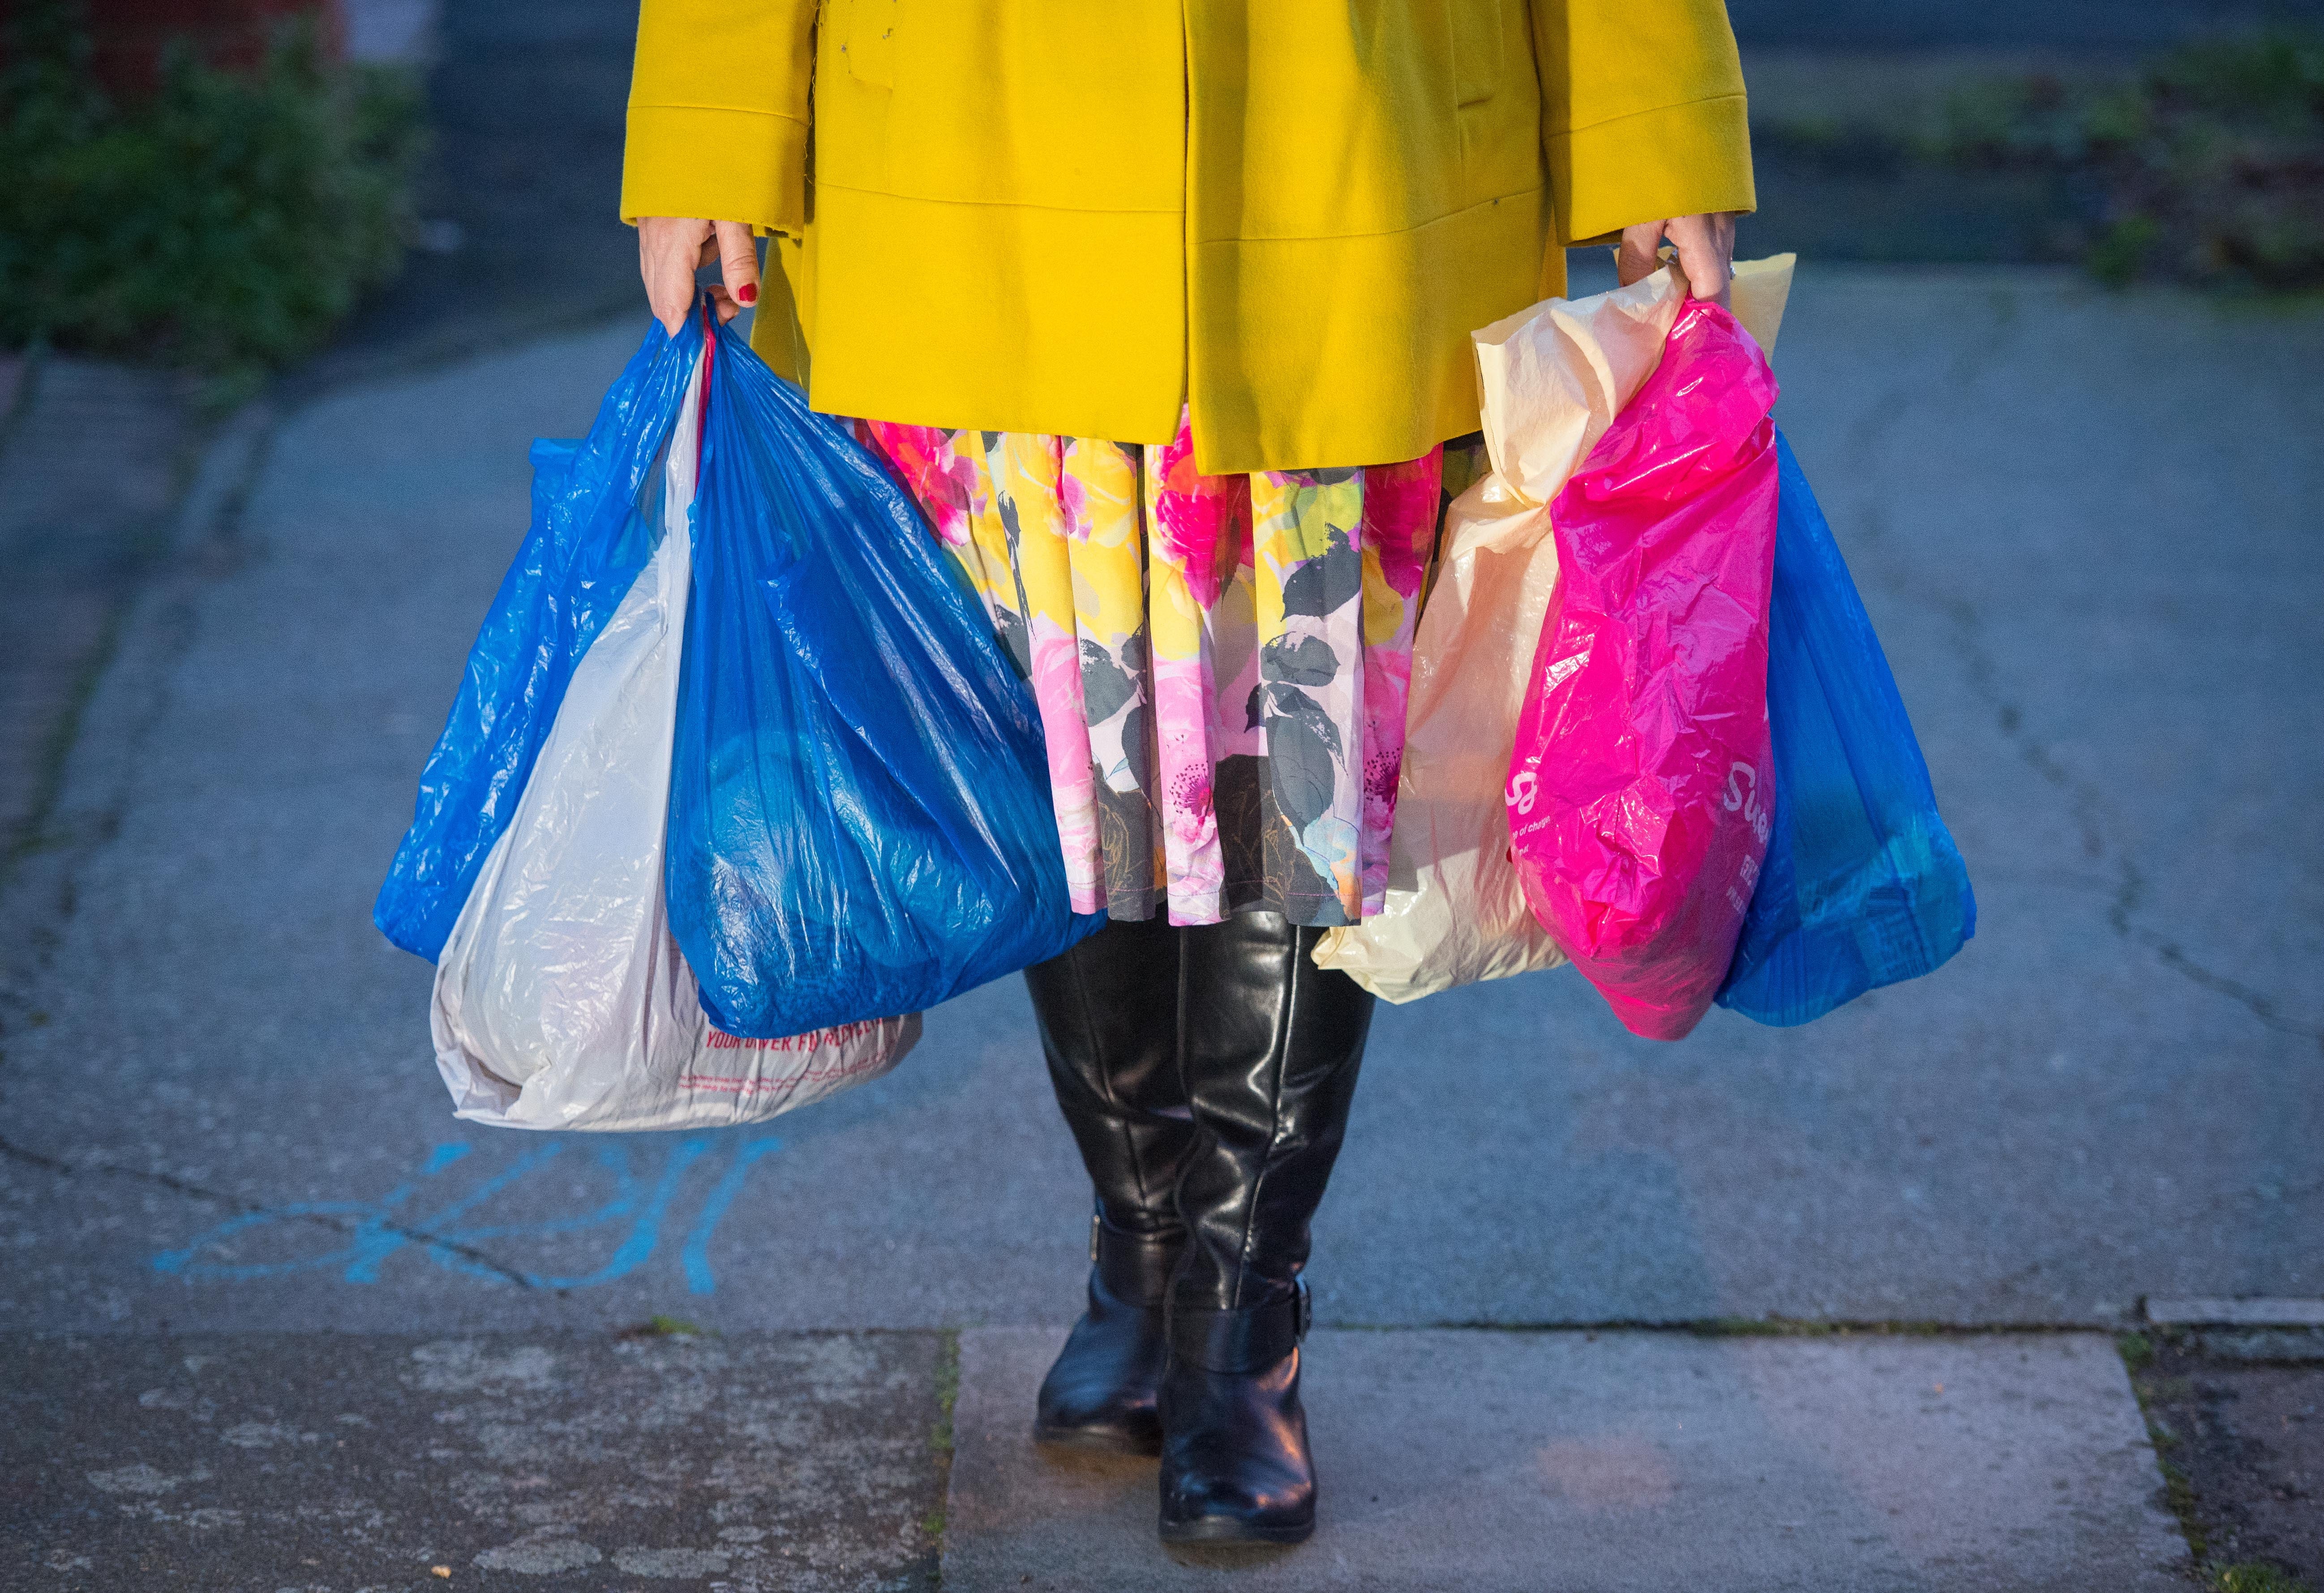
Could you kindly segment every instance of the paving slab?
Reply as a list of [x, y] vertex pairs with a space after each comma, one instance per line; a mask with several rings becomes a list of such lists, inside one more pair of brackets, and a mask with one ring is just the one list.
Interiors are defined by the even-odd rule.
[[2188, 1344], [2217, 1360], [2274, 1363], [2302, 1366], [2312, 1379], [2319, 1410], [2324, 1407], [2324, 1329], [2279, 1329], [2228, 1330], [2208, 1329], [2187, 1336]]
[[1235, 1588], [1514, 1593], [1815, 1590], [1819, 1593], [2183, 1593], [2186, 1558], [2126, 1374], [2109, 1340], [2089, 1334], [1759, 1339], [1646, 1332], [1320, 1331], [1309, 1339], [1305, 1391], [1322, 1490], [1317, 1536], [1300, 1548], [1207, 1554], [1157, 1543], [1154, 1463], [1049, 1457], [1028, 1441], [1033, 1395], [1063, 1333], [1043, 1329], [986, 1329], [964, 1333], [942, 1579], [946, 1593]]
[[[1731, 1316], [2134, 1325], [2140, 1298], [2324, 1295], [2324, 842], [2309, 794], [2324, 787], [2324, 316], [2227, 309], [2170, 291], [2113, 296], [2044, 273], [1840, 271], [1803, 267], [1776, 358], [1784, 424], [1865, 591], [1979, 892], [1981, 933], [1950, 966], [1797, 1030], [1766, 1030], [1720, 1011], [1678, 1046], [1629, 1037], [1570, 971], [1454, 992], [1379, 1016], [1343, 1157], [1315, 1231], [1318, 1316], [1331, 1325], [1655, 1323]], [[761, 1128], [712, 1135], [526, 1137], [455, 1122], [428, 1049], [426, 966], [380, 940], [368, 912], [475, 627], [526, 525], [528, 439], [577, 432], [642, 329], [643, 319], [330, 396], [287, 417], [233, 536], [182, 593], [134, 612], [65, 774], [53, 824], [87, 845], [35, 933], [42, 964], [0, 999], [0, 1328], [482, 1331], [613, 1328], [664, 1310], [730, 1331], [1063, 1321], [1079, 1308], [1088, 1199], [1017, 982], [1001, 981], [930, 1014], [926, 1042], [895, 1074]]]
[[2324, 1328], [2324, 1299], [2177, 1299], [2151, 1298], [2144, 1303], [2147, 1320], [2159, 1324], [2301, 1328]]
[[7, 1337], [0, 1345], [12, 1374], [0, 1392], [0, 1589], [71, 1593], [162, 1589], [396, 1593], [441, 1588], [606, 1589], [719, 1587], [730, 1593], [854, 1593], [932, 1587], [940, 1469], [936, 1450], [938, 1334], [715, 1337], [552, 1335], [444, 1338], [316, 1335]]

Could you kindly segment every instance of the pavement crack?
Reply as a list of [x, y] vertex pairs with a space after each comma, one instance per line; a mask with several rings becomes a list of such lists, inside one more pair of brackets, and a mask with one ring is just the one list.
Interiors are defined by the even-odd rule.
[[[1997, 664], [1981, 640], [1982, 623], [1973, 606], [1964, 600], [1954, 600], [1942, 605], [1953, 623], [1955, 640], [1970, 688], [1993, 711], [1997, 730], [2043, 779], [2068, 796], [2085, 856], [2097, 860], [2108, 854], [2106, 795], [2098, 787], [2076, 776], [2024, 724], [2024, 709], [2002, 688]], [[2117, 890], [2116, 911], [2126, 912], [2144, 886], [2133, 870], [2127, 904]]]
[[2119, 860], [2121, 878], [2107, 916], [2116, 933], [2149, 948], [2166, 964], [2200, 987], [2224, 996], [2244, 1006], [2258, 1022], [2277, 1032], [2316, 1041], [2324, 1048], [2324, 1027], [2286, 1017], [2271, 997], [2240, 981], [2208, 969], [2190, 956], [2177, 942], [2136, 924], [2132, 916], [2144, 898], [2144, 880], [2129, 859]]
[[1997, 730], [2043, 779], [2066, 796], [2085, 856], [2095, 861], [2113, 856], [2118, 876], [2105, 916], [2115, 934], [2152, 951], [2163, 963], [2203, 989], [2236, 1002], [2260, 1024], [2273, 1031], [2315, 1042], [2324, 1052], [2324, 1027], [2287, 1017], [2273, 997], [2231, 978], [2210, 971], [2188, 954], [2180, 943], [2135, 922], [2147, 895], [2146, 879], [2135, 862], [2109, 840], [2111, 806], [2102, 788], [2073, 772], [2025, 727], [2024, 711], [2001, 686], [1998, 667], [1981, 641], [1981, 622], [1969, 603], [1957, 600], [1944, 605], [1953, 622], [1956, 645], [1971, 690], [1993, 710]]
[[374, 1215], [357, 1220], [316, 1212], [300, 1212], [245, 1201], [169, 1174], [100, 1161], [76, 1163], [32, 1150], [0, 1136], [0, 1156], [69, 1179], [94, 1174], [121, 1178], [163, 1188], [186, 1197], [216, 1205], [237, 1216], [269, 1216], [280, 1220], [304, 1223], [346, 1236], [364, 1230], [386, 1233], [418, 1246], [440, 1250], [474, 1263], [503, 1280], [529, 1290], [537, 1287], [531, 1278], [485, 1252], [457, 1239]]
[[2324, 1051], [2324, 1027], [2292, 1019], [2282, 1014], [2272, 998], [2236, 981], [2207, 969], [2187, 955], [2180, 945], [2152, 931], [2132, 926], [2126, 933], [2156, 953], [2163, 962], [2198, 985], [2242, 1004], [2258, 1022], [2274, 1031], [2316, 1041]]

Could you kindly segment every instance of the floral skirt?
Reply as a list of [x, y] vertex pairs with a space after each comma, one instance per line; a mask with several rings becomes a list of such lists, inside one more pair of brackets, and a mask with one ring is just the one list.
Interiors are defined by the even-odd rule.
[[1240, 908], [1277, 910], [1300, 925], [1348, 925], [1381, 907], [1400, 765], [1413, 637], [1446, 504], [1481, 469], [1480, 448], [1455, 445], [1405, 464], [1222, 476], [1197, 474], [1187, 426], [1162, 447], [1032, 434], [960, 431], [869, 422], [859, 431], [914, 494], [1036, 691], [1074, 907], [1139, 921], [1164, 907], [1176, 924], [1213, 923]]

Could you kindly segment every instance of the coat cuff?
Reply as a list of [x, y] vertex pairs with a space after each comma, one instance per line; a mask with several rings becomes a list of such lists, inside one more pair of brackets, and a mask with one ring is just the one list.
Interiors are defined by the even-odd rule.
[[798, 235], [805, 227], [807, 124], [780, 114], [728, 107], [634, 104], [629, 107], [621, 208], [622, 219], [633, 226], [640, 216], [673, 216], [747, 223], [759, 231]]
[[1606, 238], [1630, 225], [1670, 217], [1723, 211], [1748, 212], [1756, 208], [1746, 97], [1734, 94], [1643, 112], [1546, 138], [1557, 243], [1569, 247]]

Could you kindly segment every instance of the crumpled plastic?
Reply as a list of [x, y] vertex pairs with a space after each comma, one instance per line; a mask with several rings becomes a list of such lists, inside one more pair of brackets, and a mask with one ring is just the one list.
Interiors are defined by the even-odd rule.
[[413, 820], [376, 901], [374, 922], [393, 944], [431, 961], [437, 961], [490, 852], [507, 828], [577, 667], [661, 541], [666, 452], [675, 421], [703, 349], [700, 330], [690, 324], [678, 338], [650, 334], [609, 390], [585, 439], [538, 439], [532, 446], [531, 524], [487, 612], [445, 728], [422, 769]]
[[1510, 762], [1506, 796], [1519, 881], [1537, 919], [1628, 1029], [1650, 1038], [1680, 1039], [1697, 1024], [1726, 977], [1770, 833], [1773, 770], [1766, 717], [1767, 616], [1778, 504], [1772, 410], [1777, 389], [1763, 352], [1727, 309], [1690, 299], [1673, 320], [1660, 364], [1609, 427], [1550, 506], [1561, 570], [1558, 590], [1540, 634]]
[[737, 335], [721, 328], [710, 364], [677, 749], [672, 763], [666, 889], [672, 925], [714, 1022], [734, 1036], [770, 1037], [918, 1009], [1059, 953], [1105, 920], [1072, 911], [1037, 703], [906, 493], [843, 422], [810, 411], [802, 391], [776, 376]]
[[1927, 974], [1952, 956], [1975, 932], [1976, 905], [1965, 865], [1938, 812], [1931, 779], [1889, 667], [1840, 553], [1803, 474], [1779, 431], [1780, 499], [1770, 619], [1767, 700], [1775, 773], [1771, 842], [1719, 1003], [1770, 1026], [1805, 1024], [1868, 990]]
[[1070, 911], [1035, 704], [902, 491], [839, 424], [816, 416], [732, 333], [690, 321], [674, 339], [654, 327], [582, 442], [536, 444], [535, 520], [484, 625], [374, 916], [391, 939], [438, 962], [431, 1017], [439, 1064], [463, 1118], [527, 1128], [640, 1128], [757, 1120], [885, 1071], [918, 1036], [921, 1009], [973, 984], [1058, 953], [1103, 919]]
[[[537, 504], [545, 506], [518, 564], [529, 601], [488, 621], [433, 769], [455, 789], [497, 750], [530, 744], [534, 751], [512, 796], [488, 816], [494, 835], [438, 955], [429, 1019], [438, 1066], [460, 1119], [503, 1127], [611, 1131], [721, 1126], [761, 1120], [885, 1073], [912, 1046], [921, 1029], [918, 1014], [879, 1017], [768, 1040], [742, 1037], [712, 1024], [669, 924], [662, 886], [671, 761], [691, 566], [696, 427], [703, 339], [696, 327], [664, 347], [657, 326], [644, 354], [693, 373], [689, 388], [653, 392], [646, 408], [610, 403], [585, 443], [537, 445]], [[568, 639], [566, 616], [600, 594], [599, 577], [615, 556], [584, 548], [561, 566], [539, 557], [534, 544], [563, 520], [599, 527], [647, 557], [551, 695], [521, 663], [550, 655]], [[475, 815], [424, 796], [403, 856], [445, 856], [445, 833], [465, 841], [479, 827]], [[633, 439], [654, 444], [653, 490], [635, 495], [631, 475], [576, 471], [575, 461], [631, 456], [615, 444]], [[439, 893], [401, 871], [382, 891], [382, 923], [410, 924]], [[586, 510], [593, 493], [617, 493], [644, 512], [595, 520]]]
[[[1449, 507], [1437, 571], [1416, 633], [1406, 741], [1390, 845], [1390, 875], [1382, 910], [1355, 925], [1329, 930], [1313, 955], [1318, 965], [1340, 968], [1382, 999], [1403, 1003], [1461, 985], [1563, 965], [1566, 958], [1527, 907], [1511, 852], [1505, 787], [1534, 653], [1557, 581], [1557, 551], [1547, 505], [1656, 366], [1688, 288], [1667, 268], [1628, 287], [1576, 299], [1551, 299], [1475, 333], [1485, 439], [1495, 468]], [[1773, 350], [1787, 299], [1794, 257], [1787, 253], [1736, 266], [1734, 313], [1765, 349]]]

